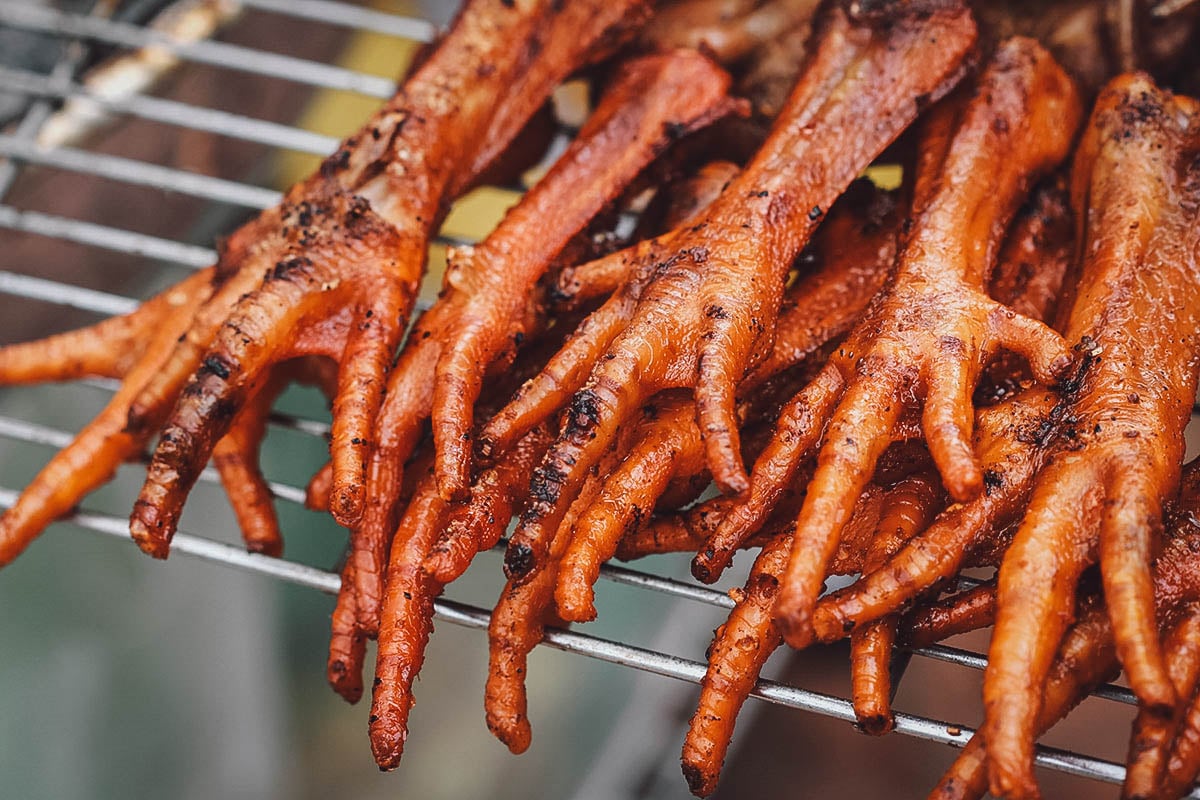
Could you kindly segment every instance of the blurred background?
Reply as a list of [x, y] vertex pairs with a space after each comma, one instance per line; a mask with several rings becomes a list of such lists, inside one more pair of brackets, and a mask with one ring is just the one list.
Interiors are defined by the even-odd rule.
[[[155, 563], [127, 543], [59, 523], [0, 575], [0, 781], [5, 798], [240, 798], [407, 797], [688, 798], [677, 757], [697, 687], [541, 647], [529, 666], [535, 743], [523, 757], [513, 757], [487, 733], [481, 712], [487, 641], [482, 633], [439, 623], [419, 684], [404, 765], [392, 774], [377, 772], [366, 739], [366, 708], [346, 706], [323, 682], [331, 596], [181, 556]], [[186, 274], [186, 266], [21, 230], [40, 213], [207, 247], [251, 213], [247, 208], [124, 183], [82, 171], [30, 164], [17, 171], [0, 159], [0, 271], [143, 299]], [[935, 784], [954, 751], [895, 735], [871, 741], [841, 722], [751, 700], [742, 714], [720, 797], [921, 797]], [[101, 121], [55, 116], [67, 146], [275, 189], [283, 189], [311, 169], [317, 157], [127, 116]], [[417, 46], [377, 28], [327, 24], [296, 12], [323, 5], [276, 2], [201, 2], [217, 41], [318, 61], [389, 79], [399, 75]], [[174, 70], [164, 54], [150, 54], [145, 61], [166, 66], [148, 95], [290, 125], [335, 137], [354, 131], [379, 101], [354, 92], [321, 90], [190, 61]], [[88, 65], [120, 52], [97, 43], [82, 51], [59, 36], [4, 24], [6, 14], [41, 8], [141, 24], [159, 14], [166, 2], [5, 2], [0, 13], [0, 124], [10, 136], [56, 110], [12, 85], [12, 70], [47, 75], [70, 64]], [[587, 631], [700, 661], [722, 610], [601, 581], [598, 620]], [[898, 692], [898, 709], [973, 726], [979, 720], [979, 672], [916, 658]], [[63, 431], [77, 431], [108, 402], [105, 388], [79, 384], [0, 390], [0, 415]], [[1131, 708], [1091, 699], [1045, 740], [1112, 760], [1123, 760]], [[280, 501], [288, 558], [325, 569], [336, 567], [347, 537], [329, 518]], [[29, 339], [96, 321], [95, 314], [5, 294], [0, 295], [0, 343]], [[793, 656], [779, 652], [766, 674], [812, 690], [847, 695], [847, 652], [836, 646]], [[301, 487], [325, 457], [323, 439], [277, 426], [270, 434], [262, 462], [272, 480]], [[239, 541], [232, 515], [217, 485], [200, 484], [189, 502], [182, 529], [232, 543]], [[459, 203], [445, 230], [467, 239], [485, 234], [516, 194], [488, 189]], [[51, 456], [52, 448], [0, 436], [0, 486], [19, 490]], [[498, 556], [488, 553], [449, 592], [455, 600], [490, 607], [502, 583]], [[143, 471], [135, 464], [86, 501], [85, 508], [125, 517]], [[1044, 771], [1047, 797], [1112, 797], [1115, 788]], [[446, 23], [457, 2], [372, 2], [376, 9]], [[302, 418], [327, 420], [324, 402], [313, 392], [296, 389], [282, 398], [281, 409]], [[677, 577], [686, 576], [686, 559], [661, 558], [638, 567]], [[985, 649], [986, 635], [974, 635], [954, 644]], [[740, 584], [748, 558], [721, 586]], [[435, 249], [429, 286], [436, 287], [440, 255]]]

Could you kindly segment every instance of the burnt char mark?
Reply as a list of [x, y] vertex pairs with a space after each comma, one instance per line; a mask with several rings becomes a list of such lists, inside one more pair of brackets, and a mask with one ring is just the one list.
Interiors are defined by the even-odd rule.
[[307, 227], [312, 226], [314, 215], [319, 209], [314, 209], [313, 205], [307, 201], [302, 201], [294, 210], [296, 222], [303, 227]]
[[636, 532], [640, 527], [645, 516], [645, 512], [642, 507], [635, 504], [631, 508], [631, 517], [626, 526], [626, 533]]
[[234, 366], [218, 355], [210, 355], [204, 359], [197, 372], [198, 376], [214, 375], [223, 380], [228, 379]]
[[320, 169], [322, 176], [327, 179], [333, 179], [339, 173], [344, 171], [348, 168], [351, 156], [351, 151], [349, 147], [342, 147], [337, 151], [322, 162]]
[[361, 222], [367, 221], [367, 216], [371, 209], [370, 202], [363, 197], [355, 194], [350, 201], [343, 220], [347, 228], [351, 229]]
[[663, 131], [666, 138], [673, 141], [682, 138], [688, 131], [688, 124], [674, 121], [668, 121], [663, 124]]
[[566, 479], [566, 474], [553, 464], [544, 464], [535, 469], [530, 481], [530, 494], [535, 503], [551, 505], [557, 502], [563, 485]]
[[302, 256], [295, 256], [283, 259], [276, 263], [270, 273], [270, 279], [275, 280], [287, 280], [296, 271], [310, 268], [312, 264], [311, 260]]
[[546, 281], [545, 289], [547, 301], [552, 305], [562, 305], [572, 300], [577, 293], [580, 287], [578, 281], [572, 279], [568, 282], [557, 280]]
[[1081, 389], [1091, 368], [1099, 359], [1098, 349], [1094, 340], [1089, 336], [1083, 336], [1080, 341], [1072, 349], [1080, 355], [1078, 366], [1074, 372], [1063, 379], [1052, 388], [1068, 400], [1074, 397]]
[[1055, 426], [1052, 413], [1050, 418], [1042, 420], [1035, 430], [1032, 431], [1028, 439], [1019, 439], [1022, 441], [1044, 447], [1049, 443], [1052, 437]]
[[1004, 485], [1004, 481], [1002, 473], [992, 468], [987, 468], [983, 474], [985, 493], [990, 496], [995, 491], [1002, 489]]
[[1162, 105], [1161, 98], [1148, 91], [1141, 91], [1121, 105], [1121, 115], [1122, 123], [1127, 126], [1136, 126], [1155, 121], [1164, 116], [1165, 110]]
[[221, 398], [214, 401], [211, 407], [211, 413], [209, 417], [219, 429], [221, 435], [226, 431], [239, 409], [239, 403], [231, 398]]
[[725, 320], [729, 318], [729, 314], [720, 305], [710, 305], [705, 311], [706, 316], [709, 318]]
[[887, 733], [891, 729], [893, 722], [891, 718], [884, 714], [872, 714], [858, 719], [855, 724], [860, 731], [869, 735], [877, 736]]
[[506, 551], [504, 561], [504, 568], [507, 576], [511, 579], [516, 579], [528, 574], [535, 567], [533, 550], [527, 545], [522, 543], [513, 543]]
[[685, 762], [682, 766], [683, 774], [690, 790], [694, 795], [701, 796], [706, 795], [706, 779], [704, 774], [699, 767]]
[[573, 396], [567, 411], [567, 418], [564, 432], [566, 436], [573, 438], [581, 434], [587, 434], [599, 424], [601, 404], [595, 392], [591, 389], [582, 389]]

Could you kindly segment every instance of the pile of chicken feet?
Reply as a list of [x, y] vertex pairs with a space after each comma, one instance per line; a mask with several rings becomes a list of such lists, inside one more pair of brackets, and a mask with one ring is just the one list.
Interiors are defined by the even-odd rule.
[[[711, 646], [699, 703], [683, 748], [683, 774], [697, 796], [714, 791], [740, 708], [773, 650], [850, 638], [854, 710], [865, 733], [891, 730], [891, 666], [895, 652], [994, 624], [984, 688], [985, 720], [931, 797], [1036, 797], [1035, 740], [1097, 685], [1123, 670], [1138, 700], [1125, 797], [1181, 797], [1200, 768], [1200, 466], [1184, 467], [1184, 437], [1200, 374], [1200, 103], [1161, 86], [1198, 51], [1197, 4], [1060, 3], [1035, 19], [1015, 5], [974, 10], [961, 0], [843, 1], [470, 0], [384, 106], [307, 179], [222, 242], [218, 261], [125, 316], [43, 340], [0, 347], [0, 382], [12, 384], [102, 376], [122, 381], [109, 406], [42, 470], [0, 520], [0, 564], [6, 564], [127, 460], [149, 459], [129, 530], [144, 552], [166, 558], [187, 495], [210, 458], [224, 482], [250, 550], [279, 556], [284, 542], [257, 458], [272, 403], [295, 380], [319, 386], [332, 402], [331, 460], [309, 483], [308, 505], [327, 511], [351, 533], [332, 625], [327, 679], [351, 703], [362, 697], [366, 641], [378, 639], [368, 732], [380, 767], [398, 765], [438, 595], [511, 528], [503, 565], [508, 580], [491, 617], [485, 710], [488, 727], [515, 753], [527, 748], [526, 660], [547, 627], [595, 619], [594, 585], [606, 561], [689, 551], [697, 580], [715, 582], [741, 549], [758, 550], [748, 581]], [[430, 242], [452, 201], [482, 182], [511, 179], [538, 158], [551, 94], [569, 78], [585, 81], [595, 97], [590, 115], [561, 155], [483, 242], [452, 249], [439, 299], [410, 321]], [[900, 187], [886, 190], [860, 177], [876, 164], [899, 165]], [[832, 575], [854, 576], [842, 589], [823, 592]], [[961, 572], [984, 569], [996, 577], [969, 581]], [[637, 213], [632, 233], [616, 222]]]

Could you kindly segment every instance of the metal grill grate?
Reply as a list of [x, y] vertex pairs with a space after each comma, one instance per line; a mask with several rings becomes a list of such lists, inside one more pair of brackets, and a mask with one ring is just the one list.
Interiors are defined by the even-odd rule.
[[[70, 147], [40, 148], [34, 143], [39, 130], [62, 100], [85, 100], [118, 117], [143, 119], [180, 129], [198, 130], [278, 149], [323, 156], [334, 149], [338, 140], [305, 129], [141, 94], [112, 100], [74, 80], [88, 45], [97, 44], [124, 49], [154, 46], [169, 50], [183, 62], [216, 66], [255, 76], [282, 79], [314, 88], [345, 90], [375, 98], [388, 98], [394, 91], [393, 81], [326, 64], [215, 41], [179, 42], [160, 32], [95, 16], [61, 12], [16, 0], [0, 0], [0, 28], [57, 37], [73, 43], [49, 75], [0, 65], [0, 89], [31, 99], [21, 121], [0, 137], [0, 227], [195, 269], [207, 266], [216, 258], [213, 250], [178, 241], [15, 207], [4, 200], [18, 173], [26, 165], [38, 165], [255, 210], [273, 205], [278, 193], [252, 185]], [[338, 25], [423, 42], [431, 40], [435, 26], [424, 20], [381, 12], [330, 0], [240, 0], [245, 7], [311, 21], [314, 25]], [[306, 565], [252, 554], [201, 535], [182, 532], [173, 540], [173, 551], [231, 568], [256, 573], [332, 594], [338, 592], [339, 575]], [[700, 683], [705, 664], [582, 633], [549, 630], [545, 642], [552, 647], [687, 682]], [[0, 269], [0, 294], [110, 315], [126, 313], [138, 305], [135, 299]], [[734, 605], [728, 596], [708, 587], [608, 564], [602, 571], [603, 578], [671, 597], [724, 608]], [[763, 679], [752, 694], [770, 702], [847, 721], [855, 720], [850, 700]], [[1040, 747], [1037, 758], [1040, 766], [1109, 783], [1122, 782], [1125, 768], [1116, 763], [1069, 750]], [[897, 712], [895, 732], [936, 743], [963, 746], [974, 731], [957, 723]], [[61, 448], [74, 434], [0, 414], [0, 437], [50, 448]], [[471, 628], [487, 629], [488, 610], [445, 599], [436, 602], [437, 619]], [[125, 518], [79, 511], [65, 522], [130, 543]], [[935, 646], [913, 650], [914, 655], [977, 671], [986, 667], [984, 655], [950, 646]], [[275, 414], [271, 423], [318, 437], [329, 433], [326, 423]], [[1135, 702], [1129, 690], [1108, 684], [1094, 695], [1127, 706]], [[272, 482], [271, 489], [283, 502], [304, 503], [303, 488]], [[17, 491], [0, 487], [0, 509], [15, 502]], [[89, 384], [112, 392], [115, 382], [96, 379]], [[201, 478], [209, 483], [218, 480], [210, 468]]]

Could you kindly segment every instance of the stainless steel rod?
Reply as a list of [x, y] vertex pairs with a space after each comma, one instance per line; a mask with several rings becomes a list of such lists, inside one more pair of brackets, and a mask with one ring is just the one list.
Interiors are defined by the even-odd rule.
[[160, 47], [188, 61], [324, 88], [349, 91], [382, 99], [391, 97], [396, 88], [393, 80], [318, 62], [210, 40], [180, 42], [161, 32], [121, 22], [56, 11], [45, 6], [31, 5], [20, 0], [0, 0], [0, 24], [41, 33], [92, 40], [129, 49]]
[[0, 135], [0, 154], [28, 164], [62, 169], [169, 192], [174, 192], [222, 203], [262, 210], [277, 203], [281, 195], [276, 191], [251, 185], [121, 157], [65, 147], [43, 149], [30, 142], [12, 136]]
[[436, 33], [436, 26], [421, 18], [398, 15], [331, 0], [239, 0], [244, 6], [328, 24], [385, 34], [424, 43], [432, 40]]
[[193, 130], [199, 130], [223, 136], [313, 155], [324, 156], [332, 152], [339, 142], [337, 138], [287, 125], [181, 102], [142, 95], [113, 98], [76, 83], [54, 81], [51, 77], [23, 70], [0, 66], [0, 84], [5, 90], [44, 98], [81, 100], [96, 104], [107, 112], [128, 114], [142, 119]]
[[217, 259], [215, 250], [112, 227], [35, 211], [18, 209], [8, 205], [0, 205], [0, 227], [74, 242], [113, 251], [159, 260], [197, 269], [211, 265]]
[[[701, 662], [572, 631], [548, 629], [543, 643], [553, 648], [695, 684], [701, 681], [706, 667]], [[247, 552], [235, 547], [181, 531], [173, 539], [171, 551], [333, 594], [340, 587], [340, 576], [309, 566]], [[754, 697], [791, 708], [815, 713], [849, 722], [855, 721], [850, 700], [768, 680], [760, 680], [750, 694]], [[1115, 784], [1124, 780], [1125, 768], [1112, 762], [1056, 748], [1038, 747], [1036, 764], [1063, 772]], [[895, 731], [924, 740], [962, 748], [974, 732], [970, 727], [898, 711]], [[435, 602], [435, 619], [478, 630], [486, 630], [489, 620], [488, 610], [444, 598]], [[126, 520], [103, 514], [79, 512], [64, 519], [88, 530], [130, 542]], [[16, 492], [0, 488], [0, 508], [7, 508], [15, 501]]]

